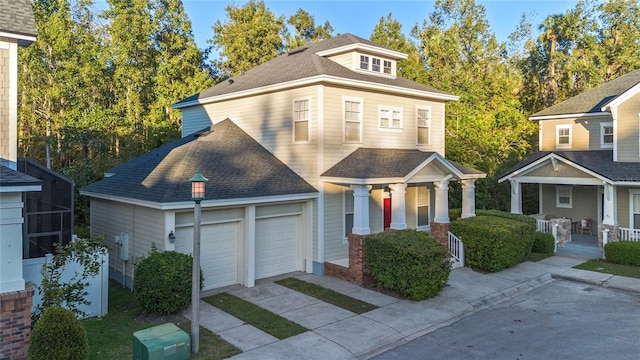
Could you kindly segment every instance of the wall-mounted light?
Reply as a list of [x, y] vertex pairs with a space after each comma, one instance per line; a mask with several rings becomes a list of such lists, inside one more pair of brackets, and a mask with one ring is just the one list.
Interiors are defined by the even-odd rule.
[[176, 239], [175, 235], [173, 231], [171, 231], [168, 236], [169, 242], [171, 243], [175, 243], [175, 239]]

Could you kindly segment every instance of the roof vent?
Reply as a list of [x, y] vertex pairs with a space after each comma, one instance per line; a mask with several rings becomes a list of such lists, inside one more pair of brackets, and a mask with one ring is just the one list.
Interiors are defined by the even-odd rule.
[[308, 46], [304, 46], [296, 49], [292, 50], [288, 52], [288, 55], [292, 55], [297, 54], [303, 52], [308, 49]]
[[228, 82], [230, 85], [234, 83], [234, 80], [232, 79], [228, 79]]

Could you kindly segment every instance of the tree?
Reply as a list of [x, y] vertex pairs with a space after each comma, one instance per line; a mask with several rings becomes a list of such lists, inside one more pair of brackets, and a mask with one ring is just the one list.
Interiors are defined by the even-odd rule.
[[320, 26], [315, 24], [315, 19], [316, 18], [300, 7], [295, 14], [289, 17], [287, 23], [293, 27], [295, 31], [295, 35], [287, 35], [287, 41], [286, 48], [290, 50], [314, 42], [330, 38], [333, 31], [333, 28], [327, 20], [322, 26]]
[[284, 39], [286, 28], [283, 16], [276, 17], [265, 5], [263, 1], [251, 0], [240, 8], [232, 4], [225, 8], [228, 18], [226, 22], [216, 21], [213, 27], [214, 36], [208, 41], [221, 50], [220, 55], [219, 66], [224, 73], [229, 76], [237, 76], [254, 67], [270, 60], [283, 53], [285, 49]]

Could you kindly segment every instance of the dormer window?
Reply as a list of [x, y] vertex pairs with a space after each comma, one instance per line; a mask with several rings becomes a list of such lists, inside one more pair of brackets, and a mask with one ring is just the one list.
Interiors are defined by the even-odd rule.
[[600, 123], [601, 137], [601, 148], [609, 148], [613, 147], [613, 123], [611, 122]]
[[391, 61], [384, 60], [384, 73], [387, 74], [391, 74], [392, 66], [392, 65]]
[[376, 72], [380, 72], [380, 70], [381, 60], [378, 58], [372, 58], [372, 71]]
[[369, 57], [367, 56], [361, 55], [360, 58], [360, 69], [367, 70], [369, 70]]

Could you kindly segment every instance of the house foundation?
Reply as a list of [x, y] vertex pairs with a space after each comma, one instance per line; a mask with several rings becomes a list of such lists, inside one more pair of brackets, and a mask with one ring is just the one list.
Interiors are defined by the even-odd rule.
[[0, 359], [26, 359], [31, 333], [31, 310], [34, 291], [27, 283], [25, 290], [9, 292], [0, 294]]

